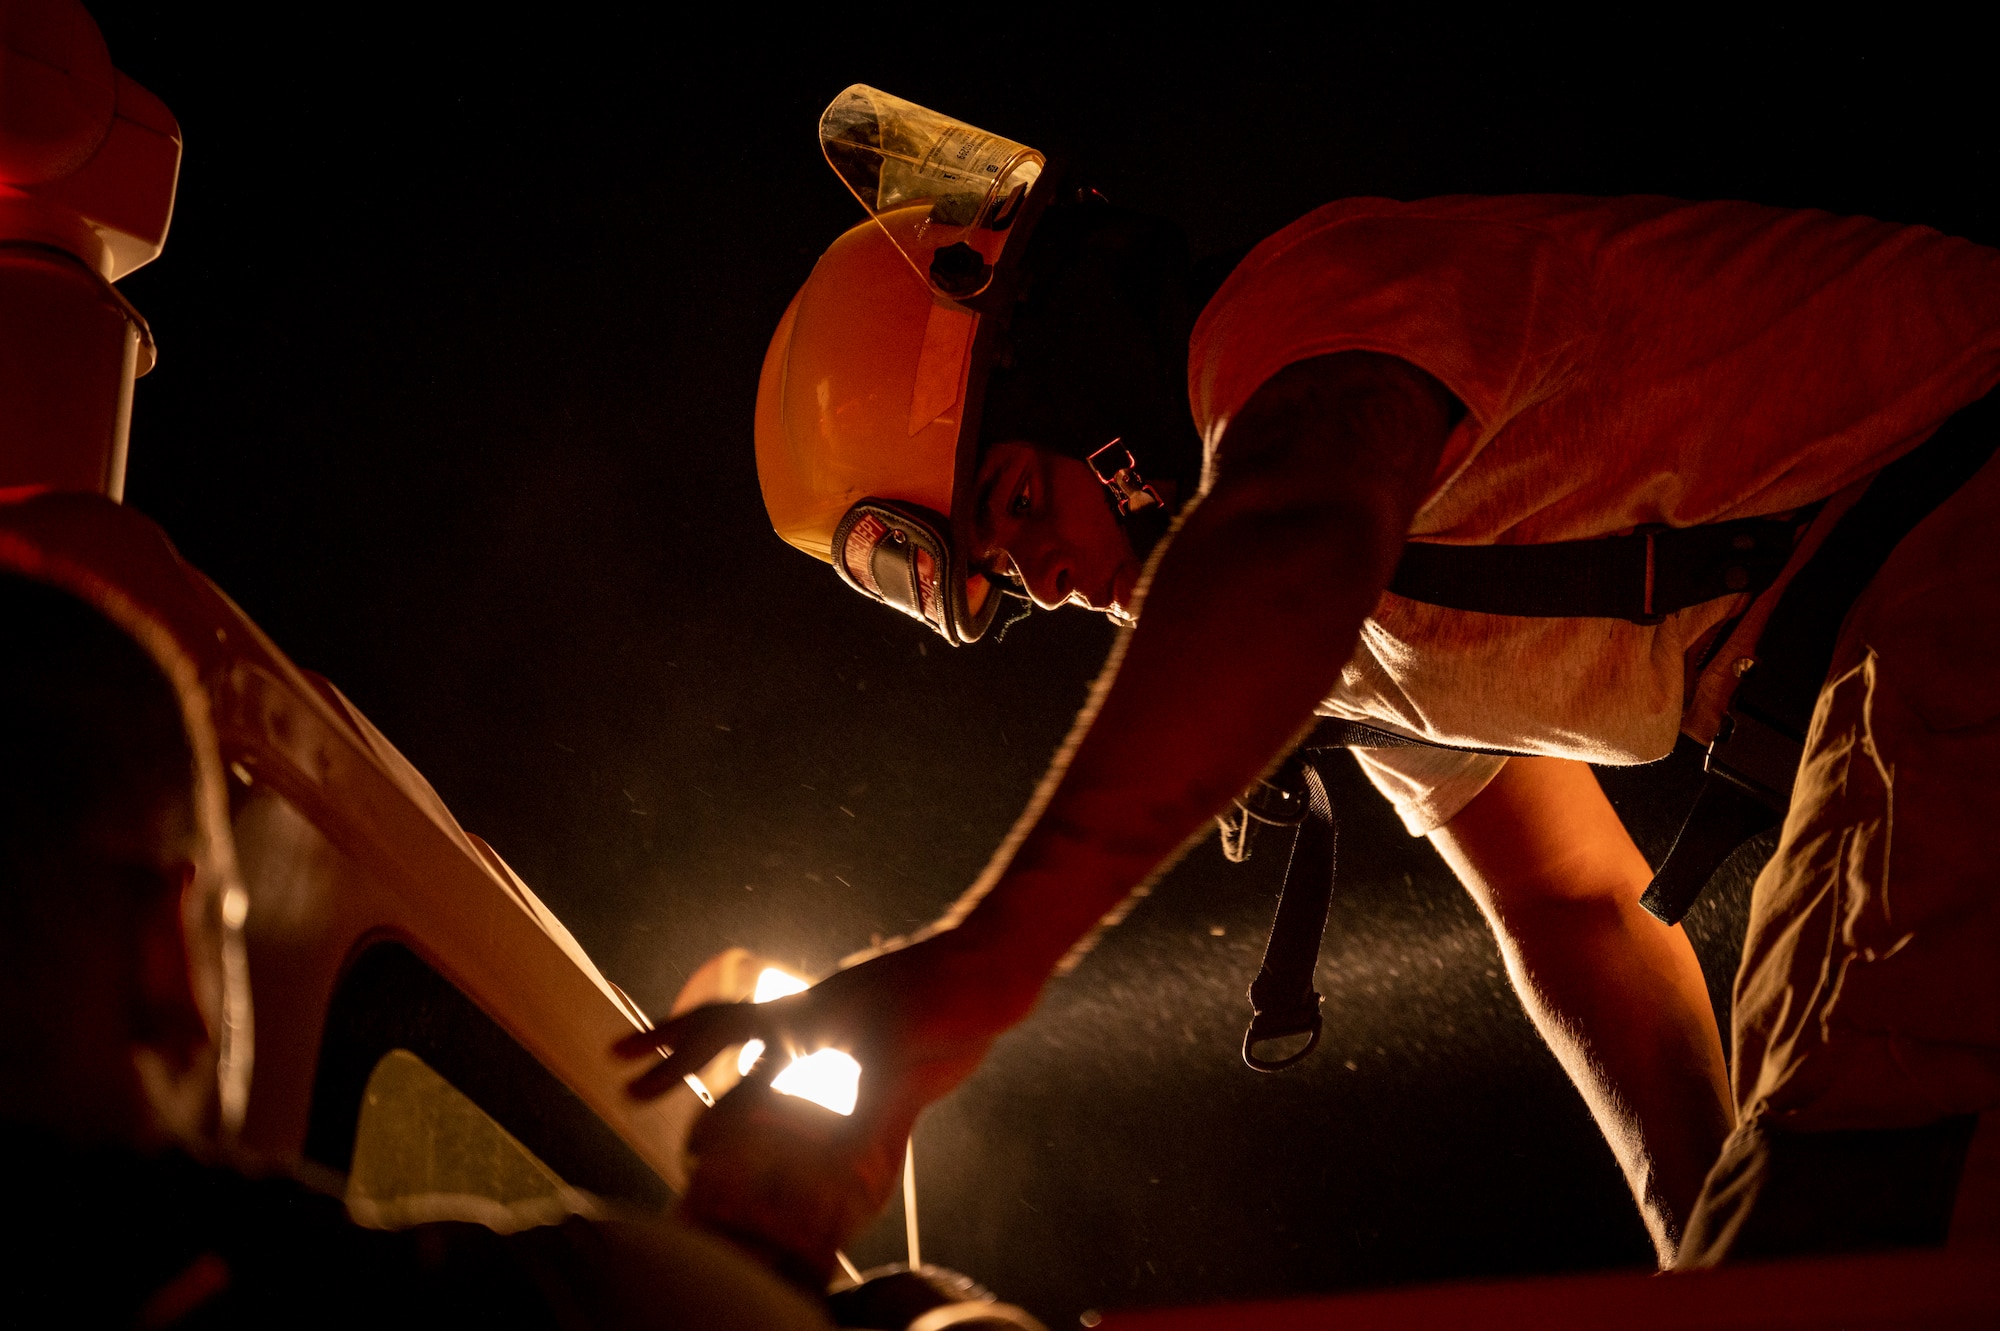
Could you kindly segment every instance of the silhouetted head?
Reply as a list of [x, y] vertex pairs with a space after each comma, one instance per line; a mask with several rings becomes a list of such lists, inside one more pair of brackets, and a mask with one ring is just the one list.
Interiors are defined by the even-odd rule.
[[195, 761], [178, 694], [152, 658], [130, 637], [80, 600], [38, 582], [0, 575], [0, 978], [0, 1114], [75, 1138], [145, 1146], [202, 1135], [214, 1099], [215, 1056], [199, 993], [219, 986], [213, 949], [197, 945], [213, 911], [194, 891], [201, 852], [195, 796]]

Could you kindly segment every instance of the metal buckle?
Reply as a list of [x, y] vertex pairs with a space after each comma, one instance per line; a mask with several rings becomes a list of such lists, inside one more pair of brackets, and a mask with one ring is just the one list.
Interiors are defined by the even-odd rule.
[[[1270, 1073], [1284, 1070], [1302, 1061], [1316, 1049], [1323, 1033], [1322, 996], [1315, 992], [1310, 995], [1310, 1007], [1302, 1003], [1282, 1012], [1257, 1011], [1245, 1033], [1242, 1048], [1243, 1062], [1254, 1070]], [[1305, 1036], [1305, 1043], [1297, 1049], [1267, 1057], [1258, 1052], [1259, 1047]]]
[[1108, 474], [1098, 460], [1103, 454], [1122, 445], [1122, 436], [1114, 439], [1088, 456], [1087, 463], [1097, 477], [1115, 496], [1118, 511], [1121, 517], [1163, 505], [1162, 497], [1139, 473], [1135, 457], [1129, 448], [1124, 448], [1125, 464]]
[[1226, 860], [1233, 863], [1243, 862], [1250, 857], [1252, 836], [1257, 825], [1296, 828], [1302, 824], [1307, 814], [1307, 800], [1297, 773], [1295, 760], [1289, 760], [1269, 777], [1261, 778], [1234, 800], [1229, 808], [1216, 815], [1222, 850]]
[[1803, 753], [1802, 742], [1745, 710], [1733, 709], [1726, 713], [1715, 740], [1710, 744], [1704, 769], [1743, 789], [1782, 814], [1788, 807]]

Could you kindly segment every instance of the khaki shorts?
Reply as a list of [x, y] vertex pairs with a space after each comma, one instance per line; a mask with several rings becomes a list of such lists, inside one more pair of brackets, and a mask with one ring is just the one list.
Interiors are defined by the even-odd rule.
[[2000, 459], [1995, 459], [1903, 540], [1853, 607], [1820, 694], [1795, 791], [1775, 855], [1756, 883], [1733, 1011], [1739, 1130], [1760, 1122], [1791, 1131], [1912, 1127], [2000, 1106]]
[[1756, 882], [1733, 1008], [1737, 1121], [1690, 1217], [1678, 1265], [1692, 1268], [1740, 1258], [1943, 1240], [1976, 1115], [2000, 1107], [2000, 653], [2000, 459], [1995, 459], [1901, 542], [1850, 612], [1819, 698], [1778, 849]]

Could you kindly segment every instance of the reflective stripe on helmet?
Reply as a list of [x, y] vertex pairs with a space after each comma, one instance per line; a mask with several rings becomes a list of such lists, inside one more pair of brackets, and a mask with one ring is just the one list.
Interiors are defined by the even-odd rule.
[[840, 522], [833, 539], [834, 566], [844, 583], [925, 623], [957, 646], [978, 640], [992, 622], [999, 598], [981, 575], [969, 573], [954, 557], [949, 523], [935, 512], [913, 505], [871, 498], [854, 505]]

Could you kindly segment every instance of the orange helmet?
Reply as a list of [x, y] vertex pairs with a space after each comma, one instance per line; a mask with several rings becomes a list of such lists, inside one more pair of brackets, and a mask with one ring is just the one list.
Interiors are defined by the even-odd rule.
[[960, 540], [971, 519], [981, 396], [1020, 252], [1053, 182], [1042, 154], [858, 84], [840, 94], [821, 121], [821, 139], [829, 161], [872, 216], [834, 241], [787, 309], [770, 344], [760, 378], [755, 420], [756, 458], [763, 498], [776, 532], [789, 543], [829, 563], [848, 585], [922, 620], [955, 645], [976, 641], [992, 622], [1000, 599], [996, 585], [968, 567]]

